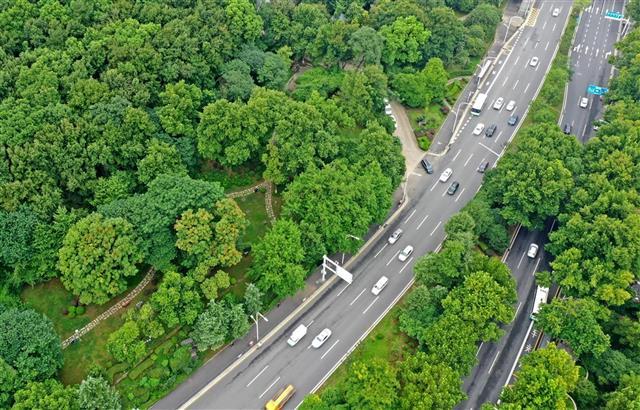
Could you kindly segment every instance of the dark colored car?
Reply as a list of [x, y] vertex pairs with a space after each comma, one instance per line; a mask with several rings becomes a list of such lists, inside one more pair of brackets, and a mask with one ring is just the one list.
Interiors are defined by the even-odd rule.
[[515, 115], [511, 115], [508, 120], [508, 125], [513, 126], [518, 122], [519, 116], [514, 114]]
[[431, 164], [425, 159], [424, 159], [420, 161], [423, 168], [424, 168], [427, 174], [432, 174], [433, 172], [433, 168]]
[[491, 124], [485, 131], [485, 136], [490, 138], [491, 137], [493, 136], [497, 128], [497, 125], [495, 124]]
[[490, 162], [487, 161], [483, 162], [478, 166], [477, 171], [480, 173], [484, 173], [487, 169], [489, 165], [489, 163]]
[[569, 124], [565, 124], [563, 130], [564, 133], [568, 135], [571, 133], [571, 125]]
[[454, 195], [458, 189], [460, 184], [456, 181], [454, 181], [450, 186], [447, 191], [447, 194], [450, 195]]

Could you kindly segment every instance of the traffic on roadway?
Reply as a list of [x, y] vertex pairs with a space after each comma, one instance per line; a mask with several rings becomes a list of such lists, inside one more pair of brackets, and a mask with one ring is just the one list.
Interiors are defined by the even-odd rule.
[[[350, 285], [337, 279], [310, 305], [253, 353], [244, 357], [221, 376], [215, 378], [211, 383], [188, 400], [181, 408], [198, 409], [230, 409], [263, 408], [266, 403], [283, 395], [288, 396], [285, 408], [296, 408], [307, 394], [316, 390], [409, 288], [413, 282], [412, 269], [419, 257], [438, 248], [445, 237], [444, 226], [449, 218], [470, 201], [481, 186], [484, 172], [489, 166], [493, 167], [521, 124], [531, 102], [535, 97], [551, 64], [569, 14], [569, 4], [565, 1], [537, 3], [522, 27], [498, 56], [492, 59], [491, 67], [479, 79], [475, 95], [486, 94], [486, 101], [476, 116], [469, 113], [473, 100], [467, 103], [459, 117], [449, 149], [441, 156], [428, 158], [432, 174], [420, 165], [408, 173], [407, 202], [402, 211], [361, 254], [352, 265], [353, 281]], [[480, 122], [493, 132], [475, 135], [473, 131]], [[321, 343], [315, 339], [327, 329], [331, 332]], [[515, 115], [520, 119], [509, 125], [509, 119]], [[556, 17], [551, 16], [556, 8], [560, 11]], [[391, 235], [401, 228], [403, 233]], [[293, 345], [286, 341], [296, 339]]]

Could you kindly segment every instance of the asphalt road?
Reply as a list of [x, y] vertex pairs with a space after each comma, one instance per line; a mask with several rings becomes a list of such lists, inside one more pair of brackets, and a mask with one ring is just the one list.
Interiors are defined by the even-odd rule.
[[[533, 309], [534, 297], [536, 291], [535, 276], [536, 272], [549, 269], [549, 261], [543, 247], [548, 240], [548, 233], [553, 226], [550, 222], [543, 231], [528, 231], [524, 228], [520, 229], [512, 245], [505, 262], [510, 269], [517, 283], [517, 293], [518, 301], [513, 321], [510, 325], [503, 327], [505, 333], [498, 342], [481, 344], [476, 355], [478, 359], [478, 364], [464, 382], [464, 389], [468, 396], [468, 400], [459, 405], [457, 409], [479, 409], [484, 402], [497, 402], [503, 387], [511, 381], [515, 366], [521, 354], [532, 349], [536, 333], [532, 326], [530, 315]], [[526, 254], [531, 243], [536, 243], [541, 247], [535, 259], [529, 258]]]
[[[582, 14], [576, 32], [573, 47], [570, 54], [572, 75], [566, 94], [566, 103], [559, 125], [564, 129], [566, 124], [571, 125], [571, 133], [577, 137], [579, 141], [585, 142], [594, 134], [593, 122], [602, 117], [603, 103], [602, 98], [587, 93], [587, 86], [592, 85], [606, 87], [612, 74], [612, 66], [608, 63], [608, 59], [614, 51], [614, 45], [619, 38], [623, 23], [605, 18], [605, 12], [610, 11], [622, 12], [624, 8], [624, 0], [595, 0]], [[587, 108], [580, 108], [579, 103], [582, 97], [587, 97], [589, 101]]]
[[[444, 155], [432, 160], [435, 170], [432, 176], [417, 168], [409, 174], [408, 191], [410, 199], [402, 214], [386, 228], [388, 233], [362, 253], [351, 269], [354, 279], [352, 285], [338, 281], [316, 301], [253, 354], [248, 356], [215, 384], [193, 396], [183, 407], [194, 409], [249, 409], [260, 408], [282, 387], [292, 383], [297, 391], [285, 408], [294, 408], [302, 401], [305, 395], [317, 388], [346, 357], [410, 286], [413, 281], [412, 269], [418, 257], [437, 248], [444, 238], [444, 224], [470, 200], [481, 186], [483, 174], [477, 173], [477, 165], [488, 160], [493, 166], [517, 128], [505, 124], [510, 114], [503, 109], [494, 111], [490, 105], [499, 96], [516, 101], [515, 113], [522, 116], [537, 93], [560, 39], [569, 12], [567, 3], [558, 1], [556, 6], [562, 9], [561, 15], [549, 22], [547, 29], [539, 29], [544, 21], [534, 19], [521, 31], [511, 49], [498, 58], [494, 68], [480, 89], [489, 93], [489, 102], [480, 116], [461, 118], [461, 125], [456, 141]], [[471, 135], [471, 131], [477, 122], [498, 123], [498, 129], [492, 138]], [[294, 347], [287, 346], [286, 341], [292, 330], [302, 323], [308, 325], [309, 333]], [[312, 338], [326, 327], [333, 331], [331, 338], [319, 349], [310, 348]], [[379, 296], [372, 295], [371, 287], [383, 274], [390, 278], [389, 283]], [[400, 262], [396, 256], [407, 244], [415, 247], [414, 254], [405, 262]], [[401, 227], [405, 233], [395, 245], [386, 243], [387, 235]], [[447, 167], [453, 168], [453, 175], [446, 183], [438, 182], [438, 176]], [[453, 180], [461, 184], [455, 195], [450, 196], [445, 193]], [[541, 5], [540, 15], [550, 15], [554, 2]], [[529, 67], [529, 59], [534, 56], [540, 58], [537, 67]]]

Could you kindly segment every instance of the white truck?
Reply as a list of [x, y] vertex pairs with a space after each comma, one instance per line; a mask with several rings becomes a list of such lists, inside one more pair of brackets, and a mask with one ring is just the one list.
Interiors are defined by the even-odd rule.
[[549, 291], [549, 288], [545, 287], [538, 286], [536, 292], [533, 310], [530, 316], [530, 320], [535, 320], [535, 316], [539, 311], [541, 309], [541, 305], [547, 303]]

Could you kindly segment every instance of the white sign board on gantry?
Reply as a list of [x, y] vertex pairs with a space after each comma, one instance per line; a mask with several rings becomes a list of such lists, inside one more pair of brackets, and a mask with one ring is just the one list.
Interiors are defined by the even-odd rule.
[[337, 276], [344, 280], [348, 283], [351, 284], [353, 280], [353, 275], [337, 263], [328, 258], [326, 255], [323, 255], [322, 275], [322, 279], [324, 282], [326, 275], [327, 270], [333, 273]]

